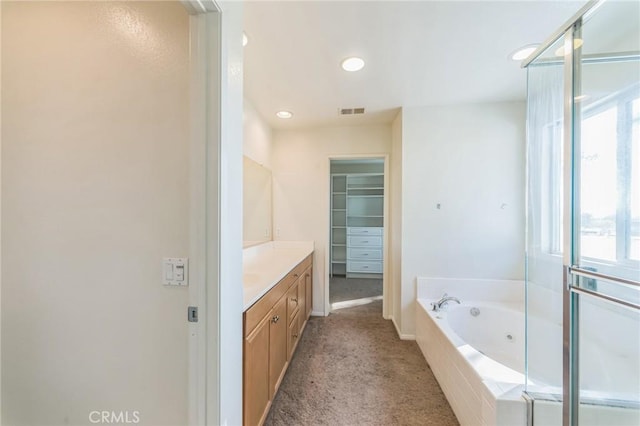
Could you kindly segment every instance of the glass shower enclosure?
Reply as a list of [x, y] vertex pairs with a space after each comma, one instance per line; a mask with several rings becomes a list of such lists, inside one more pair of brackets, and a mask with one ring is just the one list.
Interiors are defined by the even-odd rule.
[[592, 1], [523, 63], [527, 70], [527, 259], [526, 284], [526, 393], [532, 402], [531, 417], [535, 425], [640, 425], [640, 2]]

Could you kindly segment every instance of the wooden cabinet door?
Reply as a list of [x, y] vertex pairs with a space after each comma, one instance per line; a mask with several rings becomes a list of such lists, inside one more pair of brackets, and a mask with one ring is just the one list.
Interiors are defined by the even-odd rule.
[[267, 315], [258, 325], [250, 335], [245, 338], [244, 343], [244, 366], [243, 364], [244, 378], [243, 394], [244, 400], [244, 426], [253, 426], [262, 424], [268, 412], [270, 400], [269, 377], [270, 315]]
[[298, 293], [299, 307], [300, 305], [299, 312], [299, 318], [300, 316], [299, 323], [300, 331], [301, 333], [303, 328], [306, 323], [307, 318], [306, 314], [307, 310], [306, 305], [306, 281], [303, 274], [302, 278], [298, 281]]
[[311, 315], [313, 302], [312, 294], [313, 296], [312, 283], [312, 271], [314, 270], [310, 266], [303, 274], [305, 285], [305, 294], [306, 298], [305, 302], [306, 310], [305, 314], [307, 319]]
[[287, 350], [288, 360], [290, 361], [298, 342], [299, 338], [300, 329], [299, 325], [299, 321], [301, 316], [299, 310], [295, 315], [288, 328], [287, 339]]
[[287, 297], [282, 297], [272, 310], [269, 326], [270, 330], [269, 341], [269, 379], [270, 387], [269, 391], [270, 399], [272, 399], [284, 375], [287, 364], [287, 334], [288, 330], [287, 323]]

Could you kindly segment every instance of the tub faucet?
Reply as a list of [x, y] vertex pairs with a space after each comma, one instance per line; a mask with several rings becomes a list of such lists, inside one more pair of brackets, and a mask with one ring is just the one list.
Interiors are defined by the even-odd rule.
[[439, 301], [431, 303], [433, 312], [434, 311], [440, 311], [440, 309], [451, 301], [453, 301], [459, 304], [461, 303], [459, 299], [455, 297], [448, 296], [446, 292]]

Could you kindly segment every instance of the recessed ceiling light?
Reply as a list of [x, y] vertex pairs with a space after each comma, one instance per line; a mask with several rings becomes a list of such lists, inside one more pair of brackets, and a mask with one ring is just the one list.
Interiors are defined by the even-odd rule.
[[521, 47], [510, 55], [510, 59], [514, 60], [515, 61], [521, 61], [525, 59], [532, 53], [536, 50], [539, 45], [537, 44], [532, 44]]
[[[564, 56], [566, 52], [564, 44], [554, 52], [556, 56]], [[575, 38], [574, 41], [573, 46], [574, 44], [574, 50], [580, 48], [583, 44], [583, 40], [579, 38]]]
[[292, 118], [293, 114], [292, 112], [284, 110], [280, 111], [279, 110], [276, 114], [277, 117], [283, 119], [288, 119]]
[[243, 47], [247, 45], [248, 43], [248, 37], [244, 31], [243, 30], [242, 37], [242, 45]]
[[346, 71], [352, 72], [361, 70], [364, 67], [365, 63], [363, 59], [358, 57], [351, 57], [344, 59], [341, 63], [341, 67]]

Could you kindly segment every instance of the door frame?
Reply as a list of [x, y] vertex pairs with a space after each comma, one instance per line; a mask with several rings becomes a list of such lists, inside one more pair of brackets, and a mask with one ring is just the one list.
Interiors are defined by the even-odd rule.
[[382, 315], [384, 319], [391, 319], [392, 299], [392, 290], [390, 286], [389, 232], [389, 210], [390, 212], [389, 195], [390, 185], [389, 164], [390, 156], [388, 153], [372, 154], [341, 154], [329, 155], [326, 163], [325, 176], [326, 193], [327, 195], [326, 224], [325, 228], [327, 231], [325, 242], [327, 249], [325, 254], [324, 293], [324, 315], [327, 316], [331, 312], [330, 295], [331, 239], [331, 160], [356, 160], [379, 159], [383, 160], [384, 164], [384, 169], [383, 226], [383, 299]]
[[[584, 106], [576, 101], [575, 96], [582, 93], [584, 63], [582, 50], [568, 48], [564, 57], [564, 134], [569, 136], [564, 138], [564, 177], [563, 200], [564, 204], [563, 231], [564, 246], [563, 252], [563, 391], [562, 412], [563, 426], [576, 426], [580, 424], [581, 388], [580, 372], [581, 368], [580, 350], [581, 344], [581, 301], [598, 299], [614, 307], [624, 307], [640, 311], [640, 305], [629, 299], [610, 296], [607, 292], [586, 286], [582, 279], [600, 281], [633, 287], [640, 287], [640, 281], [618, 272], [627, 268], [625, 264], [596, 271], [583, 265], [581, 230], [582, 215], [580, 202], [582, 181], [581, 177], [582, 125], [584, 118]], [[582, 26], [604, 1], [597, 0], [589, 3], [586, 8], [564, 33], [564, 46], [573, 46], [576, 40], [583, 38]], [[617, 212], [616, 221], [620, 220]]]
[[190, 47], [190, 217], [190, 268], [189, 305], [198, 307], [198, 322], [188, 322], [188, 425], [205, 425], [242, 424], [242, 287], [236, 284], [242, 280], [242, 204], [236, 195], [242, 191], [242, 145], [236, 142], [242, 139], [242, 5], [238, 2], [217, 2], [213, 0], [180, 0], [189, 15]]

